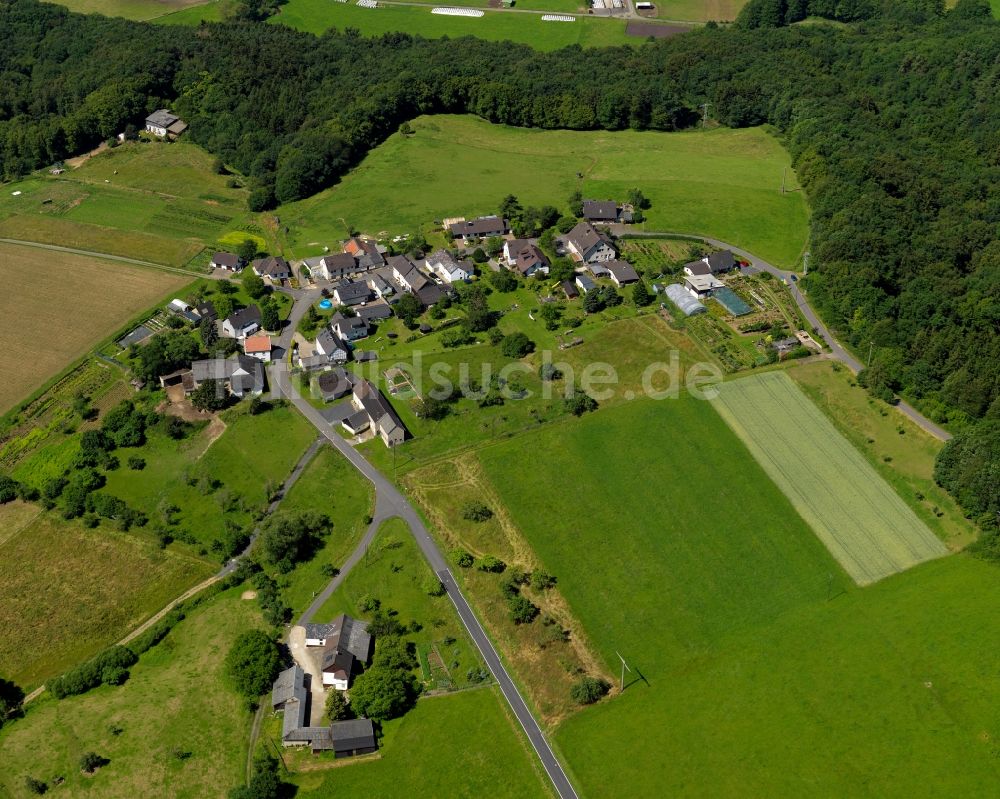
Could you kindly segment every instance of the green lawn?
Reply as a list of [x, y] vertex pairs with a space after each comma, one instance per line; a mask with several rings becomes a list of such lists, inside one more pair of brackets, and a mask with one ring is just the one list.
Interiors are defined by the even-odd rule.
[[856, 588], [708, 402], [686, 399], [660, 402], [638, 401], [544, 431], [533, 439], [528, 469], [522, 442], [503, 443], [478, 453], [492, 484], [546, 569], [559, 577], [559, 588], [613, 673], [621, 651], [633, 669], [626, 692], [566, 720], [553, 736], [585, 795], [807, 796], [919, 796], [932, 784], [944, 795], [983, 795], [1000, 775], [994, 749], [1000, 706], [993, 644], [1000, 626], [986, 610], [1000, 597], [996, 568], [959, 556], [933, 561], [864, 589]]
[[[721, 129], [680, 133], [544, 131], [493, 125], [471, 116], [442, 115], [415, 119], [413, 137], [392, 136], [332, 189], [278, 210], [283, 223], [291, 227], [290, 240], [295, 255], [313, 255], [345, 238], [345, 224], [370, 234], [409, 232], [446, 217], [493, 213], [504, 196], [514, 192], [524, 204], [553, 204], [565, 210], [568, 197], [577, 187], [589, 198], [622, 198], [629, 187], [639, 187], [652, 202], [645, 229], [710, 235], [732, 243], [783, 266], [794, 266], [806, 242], [808, 211], [802, 192], [780, 193], [782, 170], [790, 164], [787, 152], [761, 128], [737, 130]], [[513, 174], [531, 174], [531, 181], [513, 180]]]
[[[47, 782], [53, 796], [116, 799], [149, 796], [195, 799], [222, 798], [243, 779], [250, 718], [243, 701], [223, 682], [222, 663], [232, 641], [241, 631], [261, 625], [257, 604], [239, 600], [239, 588], [212, 598], [176, 626], [164, 641], [141, 657], [125, 686], [101, 687], [86, 694], [57, 701], [48, 697], [31, 706], [26, 717], [4, 727], [0, 739], [6, 767], [0, 771], [0, 796], [26, 797], [25, 775]], [[81, 754], [92, 750], [111, 761], [92, 776], [83, 775], [77, 765]], [[53, 784], [57, 776], [66, 779], [60, 786]]]
[[539, 775], [534, 756], [502, 704], [503, 700], [496, 688], [481, 688], [443, 696], [420, 699], [416, 708], [401, 719], [387, 724], [379, 759], [347, 764], [340, 768], [298, 774], [293, 779], [299, 788], [296, 799], [323, 799], [333, 796], [404, 797], [435, 799], [442, 797], [495, 797], [499, 799], [525, 799], [551, 796], [545, 777]]
[[464, 632], [447, 596], [429, 596], [426, 585], [434, 580], [433, 575], [415, 544], [406, 524], [400, 518], [393, 518], [383, 524], [363, 560], [350, 572], [343, 584], [319, 610], [314, 621], [325, 622], [343, 612], [358, 618], [364, 618], [369, 614], [359, 606], [364, 598], [373, 597], [379, 600], [383, 609], [396, 611], [400, 622], [406, 625], [414, 621], [419, 628], [404, 637], [416, 645], [420, 658], [418, 677], [428, 689], [448, 689], [468, 686], [481, 681], [474, 673], [483, 668], [481, 659]]
[[204, 0], [60, 0], [59, 4], [79, 13], [98, 13], [108, 16], [119, 16], [135, 20], [148, 20], [196, 5]]
[[282, 586], [282, 600], [296, 612], [304, 610], [311, 600], [314, 593], [322, 589], [330, 578], [320, 571], [325, 563], [339, 566], [357, 544], [367, 527], [365, 518], [371, 511], [374, 495], [371, 485], [339, 452], [329, 446], [323, 446], [282, 501], [281, 510], [288, 512], [315, 511], [329, 516], [333, 522], [333, 529], [322, 547], [311, 560], [300, 564], [286, 577], [287, 585]]
[[42, 512], [37, 505], [13, 503], [0, 508], [0, 611], [0, 674], [29, 690], [124, 636], [182, 592], [211, 574], [213, 566], [178, 553], [161, 551], [149, 541], [114, 530], [106, 524], [89, 531], [78, 522], [65, 522], [54, 512]]
[[868, 584], [932, 558], [946, 554], [946, 548], [867, 461], [783, 372], [770, 372], [724, 383], [714, 405], [842, 566], [861, 585]]

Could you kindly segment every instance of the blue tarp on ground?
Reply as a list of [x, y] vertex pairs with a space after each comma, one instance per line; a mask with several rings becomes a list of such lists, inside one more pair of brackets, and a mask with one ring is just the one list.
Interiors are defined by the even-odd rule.
[[153, 335], [153, 331], [144, 325], [141, 325], [125, 336], [117, 342], [118, 346], [122, 349], [127, 349], [133, 344], [143, 341]]
[[728, 287], [722, 287], [713, 291], [712, 296], [724, 306], [729, 312], [735, 316], [741, 316], [752, 312], [750, 306]]

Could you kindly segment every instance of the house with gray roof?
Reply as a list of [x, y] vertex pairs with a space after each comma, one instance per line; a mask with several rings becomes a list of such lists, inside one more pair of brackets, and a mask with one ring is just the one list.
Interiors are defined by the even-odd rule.
[[292, 271], [290, 265], [284, 258], [276, 256], [269, 256], [262, 259], [255, 259], [251, 265], [254, 272], [260, 277], [270, 282], [275, 284], [285, 280], [289, 280], [292, 276]]
[[317, 388], [322, 399], [327, 402], [333, 401], [349, 394], [353, 387], [353, 375], [340, 367], [319, 374], [317, 381]]
[[324, 327], [317, 334], [314, 344], [314, 353], [326, 359], [328, 363], [346, 363], [349, 355], [348, 349], [342, 338], [329, 327]]
[[230, 338], [241, 339], [261, 329], [261, 314], [257, 305], [250, 305], [233, 312], [223, 321], [222, 328], [222, 335]]
[[367, 323], [364, 319], [358, 316], [348, 317], [338, 312], [331, 317], [329, 323], [330, 329], [343, 340], [347, 342], [352, 342], [370, 335]]
[[145, 130], [161, 138], [175, 138], [184, 132], [187, 128], [187, 124], [172, 112], [166, 109], [159, 109], [148, 116], [145, 121]]
[[690, 276], [711, 275], [716, 275], [730, 271], [738, 266], [734, 253], [728, 250], [714, 252], [703, 258], [688, 263], [683, 267], [684, 273]]
[[210, 265], [213, 269], [222, 269], [227, 271], [238, 272], [243, 269], [243, 263], [239, 256], [230, 252], [220, 251], [213, 254]]
[[582, 204], [582, 215], [585, 220], [592, 223], [613, 223], [619, 221], [620, 209], [617, 203], [613, 201], [584, 200]]
[[574, 258], [583, 263], [603, 262], [612, 260], [617, 257], [617, 251], [608, 237], [596, 230], [590, 222], [582, 221], [575, 226], [564, 238], [567, 249]]
[[391, 405], [377, 388], [369, 380], [358, 380], [354, 386], [352, 394], [352, 404], [357, 412], [344, 420], [342, 424], [353, 436], [370, 428], [382, 439], [386, 447], [393, 447], [404, 442], [407, 434], [407, 430]]
[[466, 241], [495, 236], [503, 236], [510, 230], [508, 221], [495, 215], [476, 218], [472, 220], [462, 220], [449, 225], [449, 231], [456, 240]]
[[348, 690], [355, 663], [367, 664], [371, 657], [372, 645], [371, 635], [367, 631], [367, 624], [344, 614], [341, 614], [328, 624], [305, 624], [306, 647], [322, 649], [319, 656], [324, 686], [332, 686], [339, 690]]
[[357, 305], [365, 302], [371, 297], [371, 290], [366, 282], [362, 281], [342, 281], [333, 290], [332, 294], [335, 301], [338, 305], [347, 306]]
[[639, 277], [632, 265], [624, 261], [612, 260], [604, 263], [611, 279], [617, 287], [621, 287], [639, 282]]
[[192, 393], [205, 381], [219, 381], [231, 395], [240, 398], [250, 395], [260, 396], [266, 388], [266, 380], [264, 366], [260, 360], [238, 352], [233, 358], [200, 360], [192, 362], [190, 381], [184, 380], [185, 393]]

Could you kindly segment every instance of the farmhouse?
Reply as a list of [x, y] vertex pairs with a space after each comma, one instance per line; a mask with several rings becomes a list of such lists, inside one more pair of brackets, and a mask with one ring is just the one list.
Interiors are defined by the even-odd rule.
[[238, 272], [244, 267], [242, 261], [236, 254], [223, 251], [213, 253], [210, 265], [213, 269], [222, 269], [227, 271]]
[[324, 401], [329, 402], [340, 398], [350, 393], [353, 387], [353, 375], [342, 368], [338, 367], [331, 370], [321, 373], [317, 379], [317, 387], [321, 397]]
[[262, 259], [257, 259], [252, 262], [252, 267], [255, 274], [274, 284], [290, 279], [292, 275], [291, 267], [283, 257], [270, 256]]
[[634, 268], [628, 263], [624, 261], [614, 260], [604, 263], [612, 281], [619, 287], [637, 283], [639, 279], [639, 277]]
[[577, 224], [565, 237], [565, 243], [572, 256], [579, 261], [586, 263], [604, 262], [614, 259], [617, 255], [616, 249], [609, 239], [603, 234], [598, 232], [589, 222], [584, 221]]
[[355, 619], [342, 613], [328, 624], [305, 624], [306, 647], [319, 648], [323, 650], [320, 660], [322, 671], [323, 686], [331, 685], [339, 690], [347, 690], [355, 661], [365, 665], [370, 659], [372, 648], [371, 636], [367, 631], [366, 623]]
[[461, 220], [450, 225], [449, 230], [455, 239], [467, 242], [482, 238], [505, 235], [509, 230], [509, 225], [508, 221], [497, 216], [493, 215], [478, 218], [473, 220]]
[[255, 305], [250, 305], [232, 313], [224, 321], [222, 325], [222, 334], [230, 338], [241, 339], [261, 329], [261, 316], [259, 308]]
[[582, 215], [585, 220], [591, 223], [616, 223], [619, 219], [620, 209], [616, 202], [610, 201], [584, 200], [582, 204]]
[[366, 302], [369, 298], [371, 294], [371, 290], [366, 282], [359, 281], [353, 282], [347, 281], [343, 281], [336, 286], [333, 291], [333, 297], [338, 305], [349, 306], [360, 304]]
[[367, 323], [363, 318], [356, 316], [352, 317], [348, 317], [338, 312], [331, 317], [329, 322], [330, 328], [335, 334], [345, 341], [350, 342], [366, 337], [370, 334]]
[[367, 270], [384, 266], [386, 262], [383, 254], [384, 250], [377, 245], [375, 241], [353, 237], [344, 243], [343, 251], [354, 258], [362, 269]]
[[358, 755], [376, 751], [377, 747], [372, 722], [365, 718], [335, 722], [327, 726], [307, 727], [307, 710], [311, 698], [305, 684], [305, 672], [296, 664], [279, 674], [272, 687], [272, 710], [284, 712], [282, 727], [282, 742], [284, 746], [309, 746], [314, 754], [321, 751], [333, 751], [335, 757]]
[[185, 393], [191, 393], [206, 381], [221, 381], [232, 395], [241, 398], [250, 395], [260, 396], [265, 388], [265, 374], [263, 364], [258, 360], [240, 353], [231, 359], [215, 359], [199, 360], [192, 363], [190, 380], [183, 380]]
[[391, 405], [374, 385], [369, 380], [360, 380], [353, 386], [352, 404], [358, 411], [343, 421], [342, 426], [355, 436], [369, 428], [380, 436], [387, 447], [393, 447], [404, 442], [407, 430]]
[[165, 109], [160, 109], [147, 116], [145, 123], [145, 130], [161, 138], [176, 138], [187, 129], [187, 124], [169, 110]]
[[248, 356], [266, 363], [271, 361], [272, 345], [272, 341], [269, 335], [263, 334], [255, 334], [244, 339], [244, 353]]
[[474, 268], [468, 260], [457, 261], [446, 250], [438, 250], [426, 259], [426, 264], [429, 269], [442, 280], [447, 283], [464, 282], [473, 274]]
[[713, 275], [724, 273], [736, 268], [737, 264], [734, 254], [728, 250], [713, 253], [701, 259], [687, 263], [683, 268], [685, 273], [690, 276]]
[[314, 349], [316, 354], [324, 357], [327, 361], [335, 363], [345, 363], [348, 358], [348, 350], [346, 345], [341, 338], [329, 327], [324, 327], [317, 335], [314, 344]]

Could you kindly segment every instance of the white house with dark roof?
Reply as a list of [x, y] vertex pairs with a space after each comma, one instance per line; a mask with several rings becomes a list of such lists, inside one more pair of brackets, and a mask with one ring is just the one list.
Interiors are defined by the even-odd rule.
[[332, 686], [338, 690], [347, 690], [349, 685], [355, 662], [366, 665], [371, 657], [372, 645], [371, 635], [367, 632], [367, 624], [341, 613], [328, 624], [305, 624], [305, 642], [307, 648], [316, 648], [324, 650], [318, 657], [322, 671], [322, 681], [324, 686]]
[[358, 316], [347, 317], [340, 313], [336, 313], [330, 318], [329, 325], [331, 330], [344, 341], [351, 342], [367, 337], [369, 333], [367, 322], [362, 318]]
[[687, 263], [683, 268], [684, 273], [690, 276], [711, 275], [716, 275], [730, 271], [738, 266], [734, 253], [728, 250], [714, 252], [701, 259]]
[[175, 138], [184, 132], [188, 125], [172, 112], [166, 109], [160, 109], [147, 116], [145, 123], [145, 130], [161, 138]]
[[465, 260], [456, 260], [451, 254], [444, 250], [438, 250], [426, 259], [426, 267], [443, 281], [449, 283], [464, 282], [473, 274], [474, 269], [471, 263]]
[[377, 388], [369, 380], [359, 380], [354, 384], [351, 403], [357, 412], [341, 422], [343, 427], [353, 436], [370, 429], [382, 439], [384, 444], [390, 448], [402, 443], [405, 439], [407, 430], [391, 405]]
[[255, 305], [250, 305], [233, 312], [222, 322], [222, 334], [228, 338], [241, 339], [261, 329], [261, 316], [259, 308]]
[[263, 364], [259, 360], [238, 352], [234, 358], [197, 360], [191, 363], [190, 379], [184, 379], [185, 393], [191, 393], [205, 381], [218, 381], [224, 384], [228, 392], [239, 398], [250, 395], [259, 396], [265, 390], [266, 382]]
[[430, 282], [428, 278], [408, 259], [404, 256], [396, 256], [390, 259], [393, 278], [403, 290], [412, 293], [416, 293]]
[[253, 272], [260, 277], [273, 283], [279, 283], [292, 277], [292, 271], [290, 266], [284, 258], [276, 256], [269, 256], [262, 259], [255, 259], [252, 263]]
[[608, 237], [596, 230], [591, 223], [582, 220], [566, 235], [564, 240], [567, 248], [573, 257], [584, 263], [588, 263], [610, 261], [617, 257], [617, 251]]
[[632, 265], [624, 261], [612, 260], [604, 263], [610, 277], [617, 287], [621, 287], [639, 282], [639, 277]]
[[366, 302], [371, 296], [371, 290], [366, 282], [362, 281], [342, 281], [333, 290], [332, 294], [335, 301], [338, 305], [347, 306], [357, 305]]
[[618, 204], [613, 201], [584, 200], [582, 204], [582, 215], [585, 220], [592, 223], [613, 223], [618, 221], [620, 212]]
[[348, 349], [342, 338], [335, 333], [330, 327], [324, 327], [318, 332], [314, 344], [314, 352], [319, 355], [325, 358], [330, 362], [342, 364], [348, 360]]

